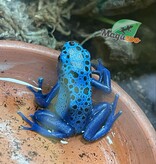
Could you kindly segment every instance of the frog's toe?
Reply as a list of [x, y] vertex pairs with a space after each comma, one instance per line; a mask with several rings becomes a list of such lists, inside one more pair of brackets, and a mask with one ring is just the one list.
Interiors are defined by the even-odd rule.
[[18, 111], [17, 114], [19, 114], [23, 120], [29, 124], [30, 126], [31, 127], [27, 127], [22, 125], [19, 127], [24, 130], [30, 130], [34, 131], [36, 128], [35, 124], [37, 124], [33, 122], [28, 119], [22, 112]]
[[115, 109], [116, 111], [117, 104], [119, 97], [119, 96], [120, 95], [116, 94], [113, 102], [111, 106], [111, 112], [109, 116], [107, 121], [109, 125], [110, 124], [113, 124], [118, 117], [122, 114], [122, 111], [119, 111], [119, 112], [115, 114]]
[[25, 130], [32, 130], [32, 128], [31, 127], [27, 127], [22, 125], [21, 124], [20, 129]]
[[44, 79], [41, 77], [39, 77], [38, 80], [38, 87], [41, 88], [42, 88], [42, 86]]
[[103, 59], [99, 58], [96, 60], [98, 61], [98, 65], [99, 65], [103, 66], [102, 61], [102, 60]]
[[33, 122], [28, 119], [22, 112], [18, 111], [17, 114], [19, 114], [23, 120], [29, 124], [31, 127], [33, 124]]

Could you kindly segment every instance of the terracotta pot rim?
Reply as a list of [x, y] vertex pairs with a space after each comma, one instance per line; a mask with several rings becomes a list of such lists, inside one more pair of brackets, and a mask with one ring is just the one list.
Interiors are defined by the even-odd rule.
[[[141, 109], [133, 99], [134, 98], [131, 98], [123, 89], [122, 95], [122, 99], [124, 99], [125, 103], [127, 106], [130, 105], [132, 110], [131, 112], [133, 116], [141, 126], [140, 127], [144, 133], [147, 138], [150, 145], [152, 149], [155, 160], [156, 160], [156, 132], [154, 128], [150, 122], [149, 120]], [[115, 83], [113, 80], [112, 83], [112, 88], [116, 94], [118, 91], [118, 86], [116, 86]], [[126, 101], [125, 97], [129, 97], [129, 103], [127, 103], [127, 99]], [[134, 112], [133, 113], [133, 108], [136, 111]], [[115, 85], [115, 87], [113, 87], [114, 85]], [[118, 94], [120, 94], [119, 92]]]
[[3, 40], [0, 40], [0, 47], [1, 49], [5, 48], [6, 50], [6, 48], [11, 49], [25, 50], [31, 52], [29, 51], [36, 53], [36, 54], [40, 52], [41, 53], [45, 56], [48, 57], [54, 58], [58, 57], [58, 56], [60, 52], [56, 50], [46, 47], [39, 45], [28, 43], [20, 41]]
[[[143, 112], [138, 106], [134, 100], [125, 92], [122, 93], [122, 95], [124, 99], [124, 95], [129, 97], [130, 103], [131, 101], [130, 105], [132, 105], [132, 109], [140, 109], [136, 111], [135, 112], [131, 111], [134, 117], [140, 123], [138, 124], [143, 126], [141, 127], [143, 131], [146, 136], [151, 147], [154, 155], [155, 160], [156, 162], [156, 133], [153, 127]], [[35, 53], [44, 52], [43, 55], [44, 56], [54, 58], [56, 59], [58, 56], [60, 52], [43, 46], [27, 43], [19, 41], [1, 40], [0, 43], [0, 48], [3, 49], [3, 47], [10, 49], [23, 50], [31, 51]], [[112, 88], [114, 89], [113, 85], [116, 83], [112, 82]], [[53, 56], [51, 55], [52, 53], [53, 55]], [[113, 91], [116, 92], [116, 90]]]

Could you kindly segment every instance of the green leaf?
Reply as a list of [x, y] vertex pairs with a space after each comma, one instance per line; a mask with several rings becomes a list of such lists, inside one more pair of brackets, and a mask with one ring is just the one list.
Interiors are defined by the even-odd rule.
[[132, 36], [134, 37], [138, 29], [141, 24], [140, 22], [132, 20], [124, 19], [118, 21], [113, 25], [112, 30], [112, 32], [115, 33], [121, 34], [127, 36]]

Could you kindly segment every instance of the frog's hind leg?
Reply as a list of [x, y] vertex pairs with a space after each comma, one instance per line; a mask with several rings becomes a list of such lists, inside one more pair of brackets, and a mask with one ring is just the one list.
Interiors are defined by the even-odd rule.
[[99, 59], [98, 58], [98, 63], [97, 65], [93, 64], [92, 65], [92, 66], [95, 70], [92, 71], [92, 74], [95, 74], [99, 76], [99, 79], [97, 80], [93, 78], [92, 79], [91, 83], [92, 85], [93, 86], [99, 89], [102, 89], [104, 92], [109, 93], [111, 92], [111, 86], [110, 71], [106, 68], [104, 67], [101, 60]]
[[30, 121], [24, 114], [19, 111], [18, 113], [22, 118], [22, 119], [30, 125], [30, 127], [21, 126], [22, 129], [25, 130], [29, 130], [34, 131], [38, 133], [43, 136], [50, 138], [54, 138], [59, 139], [67, 138], [73, 135], [74, 133], [74, 129], [66, 123], [60, 118], [55, 114], [51, 112], [48, 110], [37, 110], [34, 115], [30, 115], [33, 121]]
[[115, 111], [118, 99], [118, 97], [120, 96], [116, 95], [113, 103], [112, 104], [106, 103], [105, 102], [95, 106], [95, 109], [93, 109], [93, 114], [91, 115], [92, 119], [91, 120], [88, 124], [85, 131], [83, 136], [85, 140], [89, 141], [93, 141], [97, 140], [107, 134], [111, 128], [113, 124], [120, 115], [121, 115], [122, 111], [120, 111], [116, 114], [115, 115]]

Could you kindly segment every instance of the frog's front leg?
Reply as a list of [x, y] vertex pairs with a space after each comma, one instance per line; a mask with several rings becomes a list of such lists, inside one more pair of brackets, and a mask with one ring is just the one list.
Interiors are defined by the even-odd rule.
[[30, 127], [20, 126], [25, 130], [29, 130], [34, 131], [41, 135], [49, 138], [53, 138], [60, 139], [67, 138], [73, 135], [75, 131], [74, 130], [71, 126], [64, 121], [57, 115], [48, 110], [38, 110], [33, 114], [35, 115], [30, 115], [31, 119], [32, 117], [32, 122], [19, 111], [18, 113], [22, 118], [22, 119], [30, 125]]
[[104, 67], [101, 60], [99, 58], [98, 60], [98, 64], [96, 65], [92, 63], [92, 66], [95, 70], [92, 71], [92, 74], [95, 74], [99, 76], [99, 80], [97, 80], [93, 78], [91, 84], [92, 82], [92, 85], [99, 89], [101, 89], [106, 93], [110, 93], [111, 91], [111, 86], [110, 71], [106, 68]]
[[91, 117], [90, 121], [87, 126], [86, 128], [83, 136], [85, 140], [89, 141], [93, 141], [97, 140], [107, 134], [111, 128], [113, 124], [120, 115], [121, 115], [122, 111], [120, 111], [116, 114], [115, 115], [115, 111], [118, 99], [118, 97], [120, 96], [116, 95], [113, 103], [111, 104], [104, 102], [97, 105], [93, 108]]
[[[35, 97], [36, 103], [40, 106], [44, 108], [45, 108], [50, 104], [51, 100], [55, 97], [58, 92], [59, 88], [59, 84], [57, 82], [55, 85], [48, 94], [43, 94], [41, 90], [37, 91], [35, 91], [32, 87], [28, 86], [28, 89], [32, 91]], [[41, 88], [42, 88], [43, 80], [43, 78], [38, 78], [38, 87]]]

